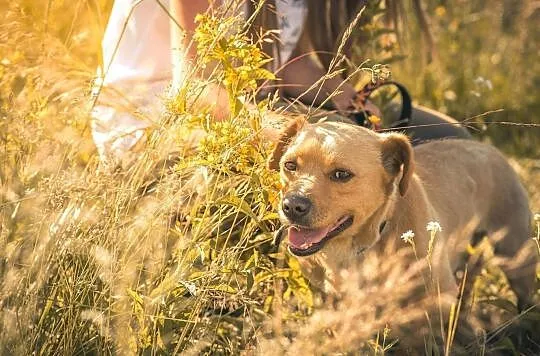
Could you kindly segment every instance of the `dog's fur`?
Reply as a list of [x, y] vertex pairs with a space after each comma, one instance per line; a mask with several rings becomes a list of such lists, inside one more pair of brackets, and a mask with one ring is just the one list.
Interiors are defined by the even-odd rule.
[[[535, 250], [522, 248], [530, 238], [530, 212], [526, 193], [514, 171], [499, 152], [491, 146], [470, 140], [442, 140], [425, 143], [413, 149], [407, 137], [398, 133], [379, 134], [361, 127], [345, 123], [329, 122], [310, 124], [298, 119], [285, 129], [269, 161], [269, 169], [280, 170], [282, 183], [282, 202], [279, 210], [282, 222], [288, 229], [289, 240], [296, 229], [301, 241], [309, 241], [312, 231], [328, 231], [343, 221], [343, 217], [352, 217], [352, 224], [331, 238], [322, 242], [320, 250], [298, 259], [311, 282], [329, 293], [340, 269], [352, 267], [360, 259], [365, 249], [391, 244], [406, 246], [399, 238], [405, 232], [412, 229], [419, 258], [427, 254], [430, 235], [425, 226], [429, 221], [438, 221], [443, 231], [437, 232], [432, 257], [433, 275], [444, 291], [458, 290], [454, 274], [463, 253], [473, 238], [486, 235], [493, 239], [496, 254], [507, 258], [502, 266], [518, 299], [518, 307], [522, 308], [528, 303], [534, 287], [536, 260]], [[287, 214], [289, 201], [298, 198], [308, 202], [309, 210], [300, 217]], [[338, 181], [330, 177], [337, 169], [352, 173], [348, 180]], [[292, 249], [289, 241], [289, 250], [300, 255], [298, 247]]]

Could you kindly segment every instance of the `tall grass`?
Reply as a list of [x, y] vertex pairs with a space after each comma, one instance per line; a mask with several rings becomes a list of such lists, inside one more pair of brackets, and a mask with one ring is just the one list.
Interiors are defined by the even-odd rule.
[[[89, 136], [87, 103], [101, 35], [109, 3], [80, 1], [75, 4], [49, 1], [48, 6], [27, 2], [1, 5], [6, 17], [1, 26], [0, 57], [1, 142], [0, 165], [1, 322], [0, 347], [3, 354], [59, 354], [294, 353], [327, 353], [342, 352], [380, 354], [394, 350], [421, 353], [427, 349], [444, 353], [446, 329], [438, 327], [437, 314], [441, 302], [415, 292], [425, 288], [421, 273], [426, 260], [410, 266], [403, 263], [413, 251], [407, 247], [396, 255], [369, 253], [359, 271], [344, 271], [338, 295], [328, 299], [311, 290], [295, 259], [271, 241], [278, 224], [276, 212], [279, 184], [277, 175], [264, 168], [270, 145], [261, 133], [271, 100], [246, 108], [242, 103], [252, 101], [257, 80], [272, 76], [261, 68], [266, 58], [242, 32], [238, 20], [221, 21], [212, 16], [200, 17], [199, 43], [205, 43], [204, 60], [218, 62], [210, 81], [229, 83], [233, 118], [218, 124], [195, 100], [208, 81], [185, 81], [178, 96], [166, 102], [169, 112], [149, 134], [147, 144], [128, 168], [117, 171], [102, 170]], [[497, 348], [516, 349], [524, 353], [534, 352], [535, 342], [527, 339], [538, 324], [537, 314], [516, 315], [509, 290], [499, 272], [488, 264], [478, 283], [472, 311], [457, 323], [455, 340], [447, 349], [466, 352]], [[520, 328], [512, 329], [504, 322], [517, 318]], [[475, 326], [489, 332], [483, 339], [476, 336]], [[221, 62], [218, 50], [225, 51], [227, 62]], [[226, 23], [230, 32], [217, 26]]]

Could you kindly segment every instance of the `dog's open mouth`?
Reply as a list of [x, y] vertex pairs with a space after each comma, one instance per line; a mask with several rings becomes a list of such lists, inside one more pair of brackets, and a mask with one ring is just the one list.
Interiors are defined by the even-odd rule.
[[336, 236], [352, 225], [353, 221], [353, 216], [345, 216], [339, 220], [336, 224], [318, 229], [311, 229], [303, 227], [292, 226], [288, 228], [289, 250], [291, 253], [297, 256], [307, 256], [318, 252], [324, 245], [327, 241]]

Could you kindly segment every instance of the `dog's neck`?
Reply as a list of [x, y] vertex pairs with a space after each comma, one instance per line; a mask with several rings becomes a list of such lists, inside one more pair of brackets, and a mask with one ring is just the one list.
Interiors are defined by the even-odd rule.
[[[380, 240], [377, 244], [379, 248], [391, 246], [396, 249], [406, 246], [404, 241], [400, 237], [410, 229], [416, 236], [427, 233], [426, 228], [426, 224], [430, 221], [437, 220], [435, 210], [429, 201], [421, 180], [418, 176], [414, 175], [409, 184], [409, 188], [404, 196], [400, 196], [397, 191], [393, 193], [392, 204], [384, 218], [381, 221], [386, 223], [382, 234]], [[426, 239], [416, 239], [420, 241], [416, 247], [420, 255], [425, 255], [427, 248]]]

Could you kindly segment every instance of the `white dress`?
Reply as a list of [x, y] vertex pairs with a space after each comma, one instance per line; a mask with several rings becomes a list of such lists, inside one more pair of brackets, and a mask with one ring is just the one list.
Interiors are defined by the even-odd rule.
[[[177, 72], [180, 61], [173, 61], [173, 53], [171, 49], [169, 16], [156, 0], [115, 0], [102, 42], [103, 60], [103, 68], [98, 71], [97, 87], [102, 87], [100, 91], [94, 89], [94, 94], [99, 94], [97, 104], [92, 112], [92, 135], [101, 159], [105, 161], [121, 159], [145, 134], [145, 129], [158, 119], [163, 109], [161, 96], [166, 95], [165, 90], [171, 83], [173, 70]], [[278, 23], [280, 31], [280, 52], [283, 63], [288, 60], [300, 36], [307, 10], [305, 0], [277, 0]], [[169, 0], [161, 0], [164, 6], [169, 9]]]

